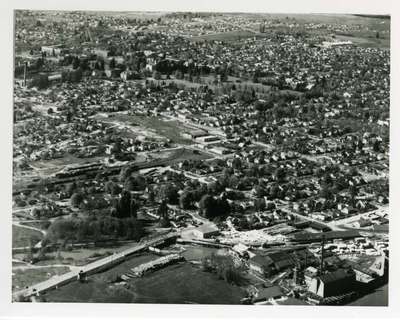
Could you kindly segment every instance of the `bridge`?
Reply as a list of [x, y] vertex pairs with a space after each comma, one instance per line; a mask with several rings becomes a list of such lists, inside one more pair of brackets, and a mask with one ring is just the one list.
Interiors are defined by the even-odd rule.
[[125, 250], [95, 261], [86, 265], [61, 275], [53, 277], [49, 279], [31, 286], [25, 289], [13, 293], [13, 300], [15, 300], [19, 297], [28, 297], [42, 294], [52, 289], [56, 289], [61, 286], [78, 279], [81, 274], [88, 275], [102, 271], [118, 264], [124, 261], [129, 256], [140, 251], [147, 249], [148, 247], [157, 245], [171, 239], [179, 237], [179, 233], [174, 231], [163, 235], [144, 240]]

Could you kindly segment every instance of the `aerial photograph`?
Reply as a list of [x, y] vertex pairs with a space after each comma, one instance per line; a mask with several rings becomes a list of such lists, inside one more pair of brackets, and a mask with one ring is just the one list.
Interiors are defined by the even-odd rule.
[[390, 14], [314, 14], [198, 12], [65, 11], [14, 10], [12, 214], [12, 283], [10, 298], [14, 303], [39, 302], [242, 305], [250, 305], [359, 306], [388, 306], [389, 236]]

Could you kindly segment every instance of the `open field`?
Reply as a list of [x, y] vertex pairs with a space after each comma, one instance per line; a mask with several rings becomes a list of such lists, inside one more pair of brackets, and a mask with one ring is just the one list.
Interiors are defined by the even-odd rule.
[[[171, 165], [178, 162], [185, 160], [204, 160], [212, 157], [207, 154], [202, 152], [194, 153], [193, 150], [185, 148], [181, 148], [176, 150], [170, 151], [162, 151], [152, 154], [151, 158], [156, 162], [158, 166], [163, 165]], [[148, 163], [147, 161], [143, 163], [137, 163], [138, 166], [142, 164], [146, 165]]]
[[182, 138], [181, 133], [180, 124], [174, 121], [169, 121], [167, 122], [155, 117], [137, 116], [132, 116], [132, 120], [137, 123], [141, 126], [145, 127], [146, 129], [153, 130], [158, 134], [163, 136], [177, 143], [188, 144], [189, 140]]
[[13, 270], [12, 280], [13, 286], [12, 288], [17, 290], [48, 279], [54, 276], [63, 274], [69, 271], [69, 267], [49, 267], [47, 268], [33, 269]]
[[30, 229], [17, 226], [13, 225], [12, 228], [12, 243], [13, 247], [23, 247], [28, 246], [32, 244], [34, 245], [42, 239], [42, 235], [40, 232]]
[[44, 160], [36, 161], [31, 163], [31, 166], [37, 169], [50, 169], [56, 167], [59, 169], [62, 167], [73, 164], [81, 165], [89, 163], [93, 163], [93, 162], [102, 160], [104, 157], [81, 158], [79, 158], [69, 154], [67, 154], [61, 158], [54, 159], [48, 160]]
[[[58, 252], [56, 251], [46, 253], [46, 259], [43, 260], [36, 263], [35, 266], [46, 266], [54, 264], [66, 264], [75, 266], [79, 266], [84, 265], [99, 259], [106, 256], [112, 255], [114, 252], [126, 250], [132, 246], [133, 241], [129, 242], [126, 242], [122, 244], [121, 243], [113, 245], [112, 244], [99, 246], [97, 247], [94, 246], [82, 248], [67, 249], [63, 249]], [[16, 259], [22, 259], [26, 254], [15, 254], [12, 256]]]
[[354, 35], [343, 35], [337, 34], [335, 35], [336, 39], [343, 41], [350, 41], [359, 46], [364, 47], [374, 47], [385, 48], [389, 48], [390, 44], [390, 39], [388, 38], [381, 39], [377, 39], [373, 37], [365, 37]]
[[200, 41], [198, 42], [205, 41], [235, 41], [255, 36], [255, 33], [250, 31], [241, 30], [239, 31], [232, 31], [221, 33], [217, 33], [198, 36], [191, 37], [190, 39], [193, 41]]
[[137, 136], [144, 135], [150, 138], [163, 138], [170, 139], [172, 142], [184, 144], [188, 144], [190, 141], [181, 137], [179, 125], [178, 123], [169, 121], [167, 122], [155, 117], [138, 115], [118, 114], [113, 114], [108, 118], [104, 118], [100, 117], [99, 120], [107, 123], [111, 123], [115, 124], [119, 127], [122, 127], [131, 131], [133, 135], [132, 137]]
[[[78, 282], [71, 283], [55, 291], [49, 293], [45, 295], [46, 301], [57, 302], [74, 302], [85, 301], [89, 302], [150, 303], [206, 303], [225, 304], [240, 303], [240, 299], [244, 297], [244, 292], [240, 287], [228, 285], [225, 281], [218, 279], [216, 275], [209, 273], [203, 272], [187, 263], [169, 266], [159, 271], [154, 272], [141, 278], [130, 280], [128, 288], [108, 284], [104, 279], [119, 275], [124, 271], [128, 271], [128, 263], [125, 263], [104, 273], [96, 275], [90, 278], [89, 282], [82, 284]], [[144, 263], [147, 259], [141, 256], [140, 263]]]
[[310, 23], [342, 24], [351, 25], [349, 26], [361, 24], [364, 25], [377, 27], [382, 30], [389, 29], [390, 19], [382, 18], [359, 16], [352, 14], [335, 14], [331, 13], [327, 14], [294, 14], [290, 13], [286, 14], [279, 14], [275, 13], [271, 14], [265, 13], [261, 13], [252, 15], [257, 15], [267, 19], [286, 19], [286, 17], [289, 19], [295, 19], [297, 23], [301, 24]]

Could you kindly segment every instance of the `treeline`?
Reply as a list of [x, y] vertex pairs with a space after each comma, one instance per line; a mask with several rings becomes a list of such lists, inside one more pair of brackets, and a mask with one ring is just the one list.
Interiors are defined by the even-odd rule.
[[234, 262], [230, 256], [213, 254], [210, 256], [202, 259], [202, 267], [204, 271], [216, 273], [219, 278], [231, 284], [242, 285], [245, 280], [242, 271], [242, 267], [236, 266]]
[[143, 225], [139, 220], [130, 217], [121, 219], [110, 216], [91, 216], [83, 218], [74, 217], [70, 218], [59, 218], [50, 225], [43, 243], [59, 243], [61, 242], [64, 247], [67, 243], [75, 243], [92, 241], [95, 242], [110, 240], [138, 240], [143, 236], [144, 232]]

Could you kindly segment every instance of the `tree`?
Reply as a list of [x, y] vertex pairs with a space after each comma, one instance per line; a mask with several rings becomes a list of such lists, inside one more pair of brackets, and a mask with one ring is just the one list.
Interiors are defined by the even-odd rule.
[[254, 206], [257, 211], [262, 211], [266, 209], [266, 204], [264, 199], [255, 199], [254, 202]]
[[109, 65], [110, 69], [114, 69], [116, 65], [116, 62], [114, 58], [113, 57], [110, 61]]
[[131, 199], [130, 206], [130, 217], [135, 218], [137, 218], [138, 203], [134, 200], [136, 199]]
[[213, 196], [206, 194], [208, 195], [204, 195], [199, 202], [199, 207], [200, 215], [201, 215], [208, 218], [209, 217], [211, 217], [213, 212], [213, 208], [215, 208], [215, 200]]
[[136, 190], [135, 189], [135, 185], [134, 181], [132, 177], [129, 177], [125, 180], [124, 185], [124, 189], [130, 191]]
[[73, 59], [72, 63], [72, 67], [74, 70], [78, 68], [80, 64], [80, 62], [79, 58], [75, 56]]
[[353, 201], [358, 194], [358, 191], [356, 186], [350, 186], [349, 189], [350, 196]]
[[48, 87], [49, 83], [48, 76], [44, 74], [39, 74], [38, 76], [34, 77], [31, 83], [32, 88], [33, 87], [37, 87], [39, 89], [44, 89]]
[[189, 209], [192, 205], [194, 201], [193, 192], [192, 192], [188, 190], [184, 190], [181, 194], [179, 200], [180, 207], [183, 209]]
[[284, 168], [279, 167], [279, 168], [276, 169], [275, 174], [276, 180], [279, 182], [283, 182], [286, 176], [286, 172]]
[[39, 208], [35, 207], [36, 208], [33, 208], [31, 213], [34, 218], [36, 219], [40, 219], [41, 217], [41, 210]]
[[164, 228], [170, 226], [170, 222], [168, 214], [168, 208], [167, 203], [164, 199], [160, 205], [157, 211], [157, 213], [160, 217], [159, 224], [159, 226]]
[[59, 240], [63, 240], [65, 246], [68, 241], [77, 239], [77, 232], [80, 220], [73, 218], [63, 219], [65, 218], [59, 218], [52, 223], [47, 231], [46, 238], [51, 241], [56, 242]]
[[174, 185], [170, 184], [166, 184], [161, 187], [159, 192], [159, 196], [161, 200], [166, 200], [168, 203], [173, 204], [177, 204], [178, 202], [178, 191], [176, 187]]
[[131, 166], [126, 166], [122, 168], [119, 175], [119, 180], [122, 182], [124, 182], [127, 178], [131, 176], [131, 175], [134, 170], [135, 169]]
[[216, 202], [216, 208], [214, 214], [214, 216], [225, 216], [229, 214], [231, 210], [231, 208], [225, 196], [221, 196], [223, 197], [218, 198]]
[[258, 185], [255, 188], [255, 195], [257, 198], [261, 198], [265, 196], [266, 196], [266, 192], [264, 188], [262, 186]]
[[167, 203], [164, 199], [164, 201], [162, 201], [157, 210], [157, 215], [161, 217], [169, 216], [168, 215], [168, 208]]
[[153, 190], [152, 189], [148, 191], [148, 195], [147, 200], [150, 204], [153, 204], [155, 201], [155, 194]]
[[320, 196], [326, 199], [332, 199], [333, 197], [333, 192], [331, 188], [327, 185], [325, 185], [327, 184], [323, 185], [320, 191]]
[[232, 168], [238, 170], [240, 170], [242, 166], [241, 160], [237, 157], [235, 157], [232, 161]]
[[69, 74], [69, 81], [73, 83], [76, 83], [81, 81], [83, 76], [83, 73], [81, 68], [80, 67], [75, 70], [71, 71]]
[[80, 207], [78, 206], [82, 203], [84, 199], [83, 200], [83, 195], [80, 193], [74, 193], [71, 197], [70, 201], [72, 206], [75, 207]]
[[183, 74], [181, 70], [176, 70], [174, 74], [175, 78], [178, 79], [183, 79]]
[[161, 73], [157, 71], [154, 71], [153, 74], [153, 78], [156, 80], [160, 80], [161, 78]]
[[77, 187], [77, 186], [75, 182], [71, 182], [73, 183], [68, 184], [66, 188], [66, 193], [71, 197], [74, 192], [76, 191]]
[[96, 188], [93, 186], [92, 186], [88, 188], [87, 191], [88, 194], [92, 195], [96, 193]]
[[381, 146], [381, 141], [377, 140], [376, 139], [373, 143], [373, 151], [376, 152], [380, 152]]
[[217, 255], [213, 253], [208, 257], [203, 259], [202, 262], [203, 270], [210, 272], [215, 272], [219, 278], [224, 280], [229, 283], [239, 285], [243, 284], [244, 279], [242, 274], [243, 270], [241, 267], [236, 266], [232, 258], [228, 255]]
[[224, 188], [218, 180], [208, 185], [208, 189], [210, 193], [215, 194], [217, 194], [223, 191], [224, 189]]
[[278, 198], [279, 193], [280, 189], [278, 185], [276, 184], [272, 186], [269, 191], [269, 198], [273, 199]]
[[199, 202], [199, 207], [200, 215], [201, 215], [209, 219], [213, 219], [219, 216], [224, 216], [230, 213], [230, 206], [225, 197], [222, 197], [217, 199], [212, 196], [207, 194], [203, 196]]
[[120, 193], [121, 192], [121, 188], [115, 183], [111, 181], [108, 181], [105, 185], [105, 191], [108, 193], [112, 195], [116, 195]]
[[131, 211], [131, 195], [129, 191], [123, 190], [121, 194], [121, 197], [117, 203], [116, 210], [116, 216], [119, 218], [125, 218], [130, 216]]

